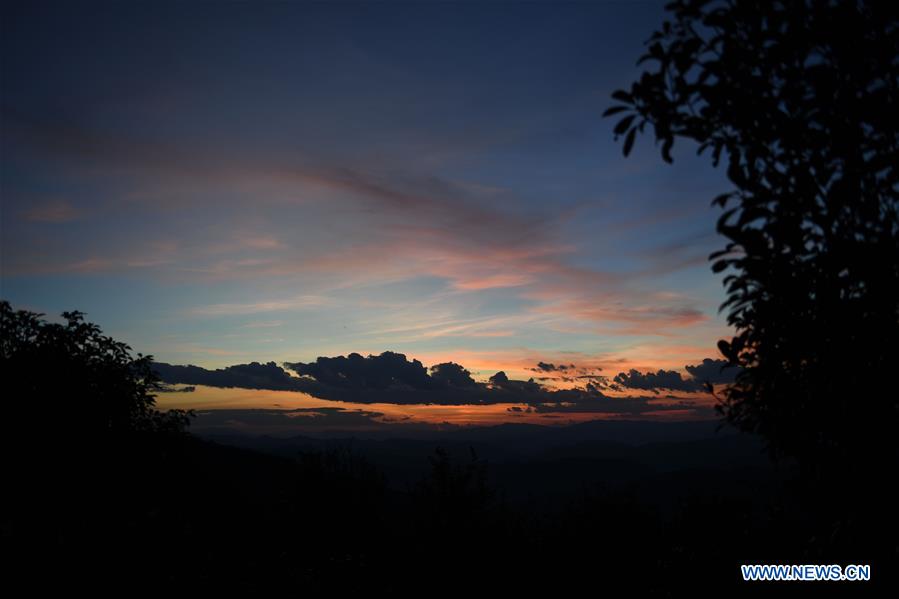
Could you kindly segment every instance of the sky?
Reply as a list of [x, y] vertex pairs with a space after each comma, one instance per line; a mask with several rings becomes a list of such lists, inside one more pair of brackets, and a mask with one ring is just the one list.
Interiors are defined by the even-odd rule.
[[312, 362], [319, 356], [399, 352], [429, 365], [450, 361], [462, 364], [481, 382], [498, 370], [526, 379], [539, 361], [572, 364], [599, 372], [677, 370], [717, 356], [716, 342], [730, 333], [718, 309], [724, 297], [720, 279], [709, 271], [708, 254], [724, 245], [714, 228], [719, 212], [709, 201], [729, 187], [724, 176], [687, 145], [675, 146], [673, 165], [664, 163], [647, 135], [626, 159], [612, 133], [614, 119], [602, 119], [612, 92], [637, 78], [644, 41], [665, 17], [658, 2], [155, 3], [5, 3], [0, 54], [0, 295], [16, 307], [52, 314], [79, 309], [107, 333], [162, 362], [217, 368], [245, 362]]

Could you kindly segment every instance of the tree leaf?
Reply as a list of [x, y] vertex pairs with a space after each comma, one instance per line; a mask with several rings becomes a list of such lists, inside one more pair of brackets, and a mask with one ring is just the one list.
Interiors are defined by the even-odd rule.
[[622, 118], [616, 125], [614, 129], [614, 134], [619, 135], [623, 134], [629, 127], [636, 117], [636, 113]]
[[633, 97], [628, 93], [623, 90], [617, 90], [612, 93], [611, 97], [616, 100], [629, 104], [633, 104]]
[[662, 148], [661, 153], [664, 161], [670, 164], [673, 162], [670, 152], [674, 142], [674, 137], [670, 135], [666, 138]]
[[627, 106], [623, 106], [617, 105], [619, 106], [613, 106], [607, 109], [602, 115], [603, 118], [613, 115], [631, 108]]
[[630, 153], [635, 139], [636, 129], [631, 129], [626, 137], [623, 148], [623, 153], [626, 158]]

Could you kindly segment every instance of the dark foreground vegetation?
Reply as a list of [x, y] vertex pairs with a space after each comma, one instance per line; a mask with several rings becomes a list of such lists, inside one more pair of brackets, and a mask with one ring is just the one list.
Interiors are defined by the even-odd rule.
[[[455, 590], [540, 591], [556, 596], [623, 587], [660, 596], [685, 594], [693, 589], [713, 589], [736, 593], [768, 591], [850, 592], [856, 596], [895, 584], [895, 537], [880, 498], [872, 497], [869, 512], [847, 522], [844, 513], [823, 511], [825, 503], [809, 497], [790, 473], [736, 468], [657, 473], [606, 485], [588, 486], [550, 503], [533, 504], [504, 496], [503, 488], [492, 485], [489, 463], [435, 451], [414, 484], [395, 485], [361, 456], [345, 449], [300, 451], [292, 459], [222, 445], [188, 436], [142, 434], [109, 440], [92, 455], [53, 445], [53, 455], [40, 437], [20, 448], [6, 475], [2, 530], [8, 572], [26, 575], [32, 588], [128, 589], [310, 593]], [[751, 584], [740, 581], [740, 563], [872, 564], [872, 583]], [[530, 483], [536, 489], [556, 481], [550, 473], [535, 467]], [[585, 459], [577, 466], [602, 469], [602, 465]]]
[[[345, 592], [543, 592], [557, 596], [622, 588], [665, 597], [714, 587], [732, 593], [768, 591], [851, 591], [853, 595], [884, 589], [895, 581], [896, 545], [893, 495], [861, 496], [847, 492], [824, 498], [789, 465], [775, 469], [758, 460], [760, 443], [745, 445], [739, 436], [630, 447], [608, 442], [548, 449], [541, 455], [491, 465], [459, 441], [445, 450], [419, 442], [382, 443], [231, 439], [257, 449], [231, 447], [185, 433], [189, 414], [155, 411], [152, 394], [160, 385], [144, 357], [136, 357], [73, 312], [63, 324], [52, 324], [2, 303], [2, 361], [4, 381], [14, 394], [34, 401], [10, 403], [3, 441], [2, 545], [4, 570], [33, 590], [192, 591], [324, 593]], [[872, 583], [747, 584], [740, 581], [740, 563], [872, 564]], [[422, 465], [417, 469], [391, 468], [384, 451]], [[834, 482], [851, 491], [857, 482], [834, 472]], [[575, 486], [566, 472], [589, 473]], [[894, 472], [883, 472], [883, 489], [888, 490]]]

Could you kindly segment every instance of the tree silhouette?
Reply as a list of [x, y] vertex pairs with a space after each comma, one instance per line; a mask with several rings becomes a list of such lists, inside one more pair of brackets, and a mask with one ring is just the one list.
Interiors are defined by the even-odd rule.
[[37, 313], [13, 309], [7, 301], [0, 303], [0, 364], [8, 397], [15, 398], [8, 404], [24, 434], [50, 432], [54, 437], [88, 439], [133, 433], [176, 433], [184, 431], [189, 422], [187, 412], [176, 410], [164, 412], [155, 409], [155, 392], [160, 389], [160, 380], [152, 369], [152, 356], [132, 356], [130, 347], [103, 334], [98, 326], [84, 321], [84, 314], [77, 312], [63, 312], [64, 324], [47, 322]]
[[138, 564], [145, 564], [149, 555], [189, 529], [186, 511], [171, 499], [190, 497], [191, 468], [193, 439], [184, 433], [190, 413], [156, 410], [154, 393], [161, 387], [149, 356], [132, 355], [129, 346], [103, 334], [97, 325], [86, 322], [81, 312], [65, 312], [61, 322], [45, 322], [41, 314], [14, 309], [4, 300], [0, 304], [0, 364], [4, 385], [6, 427], [0, 441], [0, 462], [5, 490], [0, 498], [3, 545], [10, 548], [9, 569], [34, 581], [40, 577], [33, 569], [36, 563], [66, 580], [108, 584], [117, 579], [138, 580]]
[[648, 52], [638, 62], [652, 65], [629, 88], [612, 94], [620, 104], [607, 109], [605, 116], [622, 114], [613, 132], [622, 137], [625, 156], [631, 152], [636, 135], [650, 125], [664, 160], [670, 162], [675, 138], [697, 141], [699, 153], [710, 152], [714, 166], [724, 159], [733, 189], [712, 201], [725, 209], [716, 229], [729, 240], [724, 249], [711, 255], [714, 272], [725, 272], [726, 300], [722, 306], [736, 335], [718, 346], [731, 365], [743, 367], [734, 384], [723, 390], [719, 409], [728, 422], [764, 436], [774, 456], [793, 456], [812, 471], [896, 459], [897, 396], [888, 377], [899, 356], [899, 219], [897, 213], [899, 150], [899, 10], [894, 2], [715, 2], [680, 0], [667, 5], [670, 17], [647, 41]]

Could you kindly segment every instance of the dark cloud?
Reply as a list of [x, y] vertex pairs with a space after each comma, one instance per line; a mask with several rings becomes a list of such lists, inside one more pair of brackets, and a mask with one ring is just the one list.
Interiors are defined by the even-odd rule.
[[720, 360], [705, 358], [701, 364], [694, 366], [688, 365], [684, 368], [692, 375], [694, 379], [700, 383], [723, 384], [728, 384], [733, 383], [740, 370], [738, 367], [728, 366], [727, 360]]
[[449, 362], [434, 365], [430, 369], [432, 380], [440, 384], [461, 388], [470, 388], [477, 385], [476, 381], [471, 377], [471, 373], [459, 364]]
[[357, 353], [352, 353], [347, 356], [329, 357], [318, 357], [314, 363], [286, 363], [285, 366], [302, 376], [308, 376], [323, 384], [343, 388], [370, 390], [384, 390], [391, 387], [404, 386], [419, 390], [435, 389], [436, 384], [420, 361], [416, 360], [409, 361], [404, 354], [386, 351], [378, 355], [371, 355], [364, 357]]
[[190, 393], [195, 391], [195, 386], [187, 386], [180, 388], [170, 385], [163, 383], [161, 387], [158, 391], [164, 393]]
[[304, 390], [297, 387], [296, 380], [273, 362], [263, 364], [256, 362], [231, 366], [222, 369], [210, 370], [191, 365], [183, 366], [156, 362], [153, 368], [164, 382], [171, 384], [204, 385], [218, 387], [230, 387], [281, 390]]
[[552, 393], [533, 380], [521, 381], [508, 379], [505, 373], [497, 373], [488, 384], [475, 382], [468, 371], [456, 363], [441, 363], [431, 368], [430, 374], [420, 361], [407, 359], [404, 354], [385, 352], [379, 355], [362, 356], [356, 353], [335, 357], [320, 357], [313, 363], [285, 363], [285, 367], [301, 376], [293, 376], [273, 362], [242, 364], [215, 370], [209, 370], [194, 366], [184, 366], [156, 363], [154, 368], [165, 383], [295, 391], [304, 392], [323, 399], [359, 403], [470, 405], [540, 401]]
[[536, 372], [564, 372], [575, 369], [577, 367], [573, 364], [563, 364], [557, 365], [550, 363], [540, 361], [535, 368], [530, 369]]
[[488, 380], [494, 390], [498, 390], [506, 392], [529, 394], [534, 394], [542, 391], [547, 392], [544, 388], [532, 378], [527, 381], [513, 380], [508, 378], [504, 371], [499, 371]]
[[557, 364], [550, 362], [539, 361], [536, 366], [527, 369], [542, 375], [533, 378], [533, 380], [540, 381], [550, 381], [570, 383], [577, 385], [583, 383], [583, 381], [589, 381], [593, 387], [597, 387], [606, 389], [609, 388], [609, 379], [605, 376], [597, 373], [602, 369], [598, 367], [579, 367], [573, 363], [565, 364]]
[[645, 390], [657, 393], [662, 389], [685, 391], [698, 391], [702, 389], [702, 384], [692, 379], [685, 379], [676, 371], [659, 370], [655, 373], [651, 372], [642, 373], [632, 368], [628, 373], [621, 372], [614, 377], [614, 382], [624, 388]]
[[585, 387], [586, 391], [595, 395], [602, 395], [601, 390], [602, 387], [592, 382], [588, 382]]
[[508, 377], [504, 371], [500, 371], [495, 374], [489, 378], [489, 382], [493, 385], [497, 387], [502, 387], [507, 384], [509, 381]]
[[[475, 381], [463, 366], [450, 362], [437, 364], [428, 369], [419, 361], [392, 351], [377, 355], [364, 356], [355, 353], [336, 357], [321, 357], [310, 363], [286, 363], [284, 369], [272, 362], [243, 364], [215, 370], [208, 370], [194, 366], [179, 366], [157, 363], [156, 368], [165, 383], [284, 390], [305, 392], [322, 399], [360, 404], [389, 404], [402, 405], [421, 404], [458, 405], [519, 404], [519, 411], [550, 413], [589, 412], [630, 415], [649, 412], [690, 409], [696, 408], [690, 400], [655, 404], [646, 397], [611, 398], [603, 393], [608, 390], [642, 389], [658, 394], [658, 389], [694, 391], [701, 387], [698, 381], [683, 378], [676, 372], [641, 373], [635, 370], [617, 375], [613, 383], [602, 375], [582, 374], [569, 380], [583, 379], [585, 386], [566, 389], [551, 389], [534, 380], [514, 380], [500, 370], [485, 383]], [[292, 418], [316, 417], [313, 412], [293, 411]], [[281, 410], [254, 418], [285, 418]], [[381, 415], [367, 412], [362, 415], [370, 419]], [[286, 369], [293, 370], [298, 376], [291, 376]], [[358, 414], [339, 418], [359, 418]], [[379, 418], [379, 424], [385, 424], [385, 418]]]

